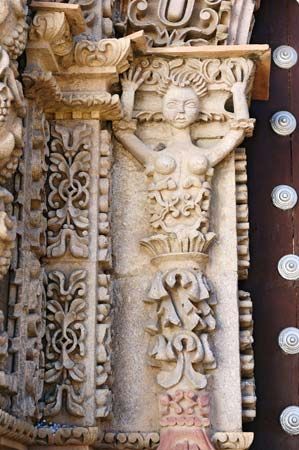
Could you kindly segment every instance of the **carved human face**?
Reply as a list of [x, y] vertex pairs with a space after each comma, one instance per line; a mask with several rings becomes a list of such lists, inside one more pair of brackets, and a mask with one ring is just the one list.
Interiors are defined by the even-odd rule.
[[169, 123], [174, 127], [178, 129], [182, 129], [187, 127], [194, 123], [197, 120], [200, 109], [199, 100], [194, 90], [190, 87], [183, 87], [171, 86], [164, 97], [163, 102], [163, 114], [165, 119]]

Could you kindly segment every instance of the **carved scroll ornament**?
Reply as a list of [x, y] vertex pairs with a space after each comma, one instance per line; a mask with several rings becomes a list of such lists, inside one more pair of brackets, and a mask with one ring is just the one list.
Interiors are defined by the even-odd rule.
[[225, 44], [228, 36], [228, 30], [233, 2], [229, 0], [224, 1], [220, 0], [215, 1], [203, 0], [198, 1], [192, 0], [176, 1], [178, 0], [155, 0], [151, 2], [144, 0], [130, 0], [128, 7], [128, 20], [130, 29], [135, 30], [144, 29], [150, 46], [156, 47], [186, 45], [193, 46], [211, 44]]

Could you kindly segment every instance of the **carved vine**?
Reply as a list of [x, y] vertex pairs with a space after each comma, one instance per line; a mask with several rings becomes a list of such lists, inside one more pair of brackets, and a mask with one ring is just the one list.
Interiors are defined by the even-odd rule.
[[52, 126], [52, 140], [50, 148], [49, 184], [50, 190], [48, 197], [48, 242], [47, 255], [53, 257], [59, 257], [63, 255], [68, 251], [75, 257], [81, 257], [86, 258], [88, 255], [88, 240], [89, 220], [88, 216], [89, 190], [90, 177], [88, 172], [90, 167], [90, 159], [91, 137], [92, 129], [85, 124], [77, 125], [73, 130], [57, 123]]
[[63, 394], [66, 398], [65, 407], [69, 414], [79, 417], [83, 417], [85, 413], [84, 403], [85, 399], [84, 384], [86, 379], [85, 366], [83, 360], [86, 353], [85, 344], [86, 331], [85, 324], [87, 305], [86, 297], [87, 293], [86, 277], [87, 273], [85, 270], [74, 270], [67, 279], [63, 272], [57, 270], [48, 273], [47, 297], [46, 360], [45, 382], [47, 386], [45, 416], [55, 416], [63, 409]]

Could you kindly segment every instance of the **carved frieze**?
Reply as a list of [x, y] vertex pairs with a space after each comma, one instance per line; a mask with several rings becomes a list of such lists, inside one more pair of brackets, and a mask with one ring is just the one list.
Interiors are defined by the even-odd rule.
[[149, 45], [157, 47], [166, 46], [174, 46], [187, 45], [192, 46], [212, 44], [224, 44], [227, 42], [230, 20], [232, 11], [233, 1], [229, 0], [222, 1], [196, 0], [177, 1], [175, 0], [155, 0], [151, 2], [144, 0], [129, 0], [127, 14], [129, 31], [144, 29]]
[[98, 427], [81, 427], [77, 426], [79, 427], [67, 428], [68, 427], [61, 428], [54, 432], [52, 428], [42, 427], [37, 430], [37, 435], [35, 440], [35, 444], [44, 446], [53, 445], [55, 446], [90, 445], [94, 444], [98, 436], [99, 432]]
[[48, 196], [48, 238], [47, 257], [60, 257], [64, 255], [68, 252], [75, 257], [88, 257], [88, 241], [89, 221], [88, 216], [89, 194], [89, 180], [91, 135], [92, 129], [85, 124], [78, 125], [74, 128], [69, 128], [57, 123], [52, 125], [52, 139], [50, 147], [49, 185], [50, 189]]
[[[81, 417], [85, 415], [84, 402], [85, 398], [84, 387], [86, 376], [83, 359], [86, 353], [85, 345], [86, 327], [85, 323], [87, 306], [87, 299], [86, 270], [75, 270], [66, 278], [64, 273], [57, 270], [48, 273], [47, 294], [46, 339], [46, 356], [47, 360], [45, 373], [46, 393], [46, 404], [45, 415], [50, 417], [58, 414], [64, 406], [69, 414]], [[63, 407], [63, 400], [65, 395], [66, 401]]]
[[100, 449], [115, 449], [122, 450], [129, 449], [140, 450], [147, 449], [154, 450], [159, 446], [160, 437], [158, 432], [108, 432], [110, 431], [104, 433], [103, 438], [100, 444]]

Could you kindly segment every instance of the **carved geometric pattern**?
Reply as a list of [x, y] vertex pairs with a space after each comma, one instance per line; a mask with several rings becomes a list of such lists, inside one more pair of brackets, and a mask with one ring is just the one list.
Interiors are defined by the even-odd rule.
[[73, 257], [84, 258], [88, 257], [88, 236], [89, 222], [88, 215], [89, 193], [89, 186], [90, 178], [88, 173], [90, 166], [90, 155], [91, 137], [92, 129], [85, 124], [79, 125], [71, 129], [57, 123], [52, 126], [51, 132], [52, 140], [50, 148], [50, 154], [49, 181], [50, 191], [48, 197], [48, 243], [47, 256], [58, 257], [63, 256], [68, 250]]
[[167, 393], [160, 396], [160, 408], [161, 418], [160, 422], [161, 426], [194, 426], [202, 428], [210, 426], [209, 413], [210, 412], [209, 405], [209, 398], [208, 394], [198, 394], [198, 392], [192, 391], [185, 391], [179, 390], [173, 394]]
[[46, 395], [46, 401], [45, 416], [54, 416], [61, 412], [64, 395], [66, 399], [65, 407], [69, 414], [74, 416], [83, 417], [85, 413], [84, 402], [85, 398], [84, 389], [84, 384], [86, 377], [83, 359], [86, 353], [85, 343], [86, 331], [85, 324], [87, 304], [86, 298], [87, 292], [86, 278], [87, 272], [83, 270], [74, 270], [68, 278], [63, 272], [57, 270], [48, 273], [47, 299], [46, 360], [45, 383], [51, 386]]

